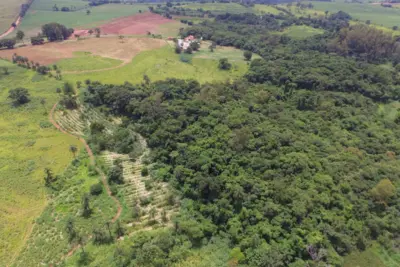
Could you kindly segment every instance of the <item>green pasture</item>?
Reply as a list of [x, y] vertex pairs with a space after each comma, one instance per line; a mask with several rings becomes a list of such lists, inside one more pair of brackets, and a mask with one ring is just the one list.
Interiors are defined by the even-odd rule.
[[212, 11], [215, 13], [228, 13], [226, 12], [233, 13], [242, 13], [253, 12], [252, 8], [248, 8], [236, 3], [207, 3], [203, 4], [199, 3], [190, 3], [186, 5], [183, 5], [182, 7], [191, 9], [193, 10], [202, 9], [206, 11]]
[[386, 8], [379, 5], [374, 5], [367, 3], [360, 4], [356, 3], [346, 3], [341, 1], [331, 2], [323, 2], [313, 1], [314, 9], [320, 11], [326, 11], [333, 12], [344, 11], [350, 14], [353, 18], [362, 21], [370, 20], [374, 24], [385, 26], [385, 27], [400, 26], [400, 9], [396, 8]]
[[37, 266], [44, 264], [47, 266], [58, 263], [63, 255], [67, 254], [76, 241], [69, 243], [67, 234], [65, 229], [68, 218], [73, 218], [75, 226], [75, 230], [83, 237], [85, 243], [90, 242], [88, 238], [92, 233], [93, 229], [106, 229], [105, 223], [109, 221], [116, 213], [116, 206], [114, 202], [107, 194], [104, 189], [100, 195], [96, 196], [90, 196], [90, 206], [92, 210], [92, 214], [87, 218], [81, 217], [81, 199], [84, 194], [90, 192], [90, 186], [99, 182], [100, 178], [89, 165], [89, 160], [84, 152], [78, 159], [78, 162], [70, 165], [63, 175], [61, 179], [65, 179], [63, 188], [57, 195], [53, 197], [51, 204], [47, 206], [41, 216], [35, 220], [35, 227], [31, 236], [22, 252], [15, 262], [15, 266]]
[[[58, 99], [56, 88], [62, 86], [61, 82], [40, 75], [35, 72], [18, 67], [8, 62], [0, 60], [0, 144], [2, 148], [0, 152], [0, 193], [2, 197], [0, 204], [0, 235], [0, 266], [6, 266], [21, 248], [24, 242], [24, 237], [30, 228], [34, 219], [41, 213], [46, 203], [46, 194], [43, 182], [44, 168], [51, 168], [54, 174], [61, 174], [72, 159], [72, 154], [68, 151], [71, 144], [77, 145], [81, 144], [76, 139], [63, 134], [56, 130], [49, 122], [47, 113]], [[23, 86], [29, 90], [31, 102], [19, 107], [13, 107], [8, 98], [8, 90]], [[8, 68], [9, 75], [4, 74], [3, 67]], [[46, 103], [42, 105], [40, 100], [44, 98]]]
[[282, 13], [283, 12], [279, 10], [274, 7], [275, 6], [269, 5], [259, 4], [255, 4], [253, 8], [253, 10], [257, 13], [268, 13], [277, 15], [278, 14]]
[[[218, 60], [224, 58], [228, 58], [230, 61], [239, 63], [245, 63], [245, 60], [243, 55], [244, 51], [233, 47], [226, 47], [218, 46], [212, 53], [208, 48], [211, 42], [203, 42], [199, 51], [193, 54], [193, 58], [203, 59]], [[262, 58], [258, 54], [253, 54], [252, 59]]]
[[31, 9], [34, 10], [53, 11], [53, 6], [56, 5], [61, 10], [62, 7], [67, 7], [71, 9], [72, 10], [78, 10], [84, 8], [88, 6], [89, 2], [80, 0], [35, 0], [31, 6]]
[[325, 32], [321, 29], [315, 29], [315, 28], [303, 25], [298, 25], [300, 26], [294, 25], [294, 26], [287, 27], [283, 33], [294, 39], [305, 39], [312, 36], [320, 34], [322, 34]]
[[[122, 4], [108, 4], [89, 8], [92, 14], [88, 15], [86, 13], [86, 9], [84, 9], [72, 12], [57, 12], [40, 9], [36, 10], [34, 6], [28, 11], [19, 28], [20, 30], [24, 31], [29, 35], [35, 35], [41, 31], [41, 26], [47, 23], [56, 22], [66, 25], [67, 27], [76, 28], [94, 27], [112, 19], [120, 17], [127, 16], [139, 13], [139, 10], [146, 11], [148, 10], [147, 5], [143, 4], [126, 5]], [[47, 0], [39, 0], [39, 5], [41, 1], [46, 1], [50, 4], [54, 2]]]
[[115, 67], [123, 63], [119, 60], [110, 58], [105, 58], [100, 56], [94, 55], [88, 52], [76, 52], [74, 58], [63, 59], [57, 62], [57, 66], [63, 71], [80, 71], [95, 70]]
[[368, 248], [362, 252], [354, 252], [349, 255], [345, 257], [344, 267], [398, 267], [400, 263], [400, 253], [390, 252], [380, 245], [375, 243]]
[[181, 61], [180, 57], [185, 55], [179, 55], [174, 53], [174, 49], [170, 46], [166, 46], [159, 49], [150, 51], [143, 52], [133, 58], [132, 62], [122, 67], [111, 70], [90, 73], [74, 74], [64, 74], [65, 79], [73, 81], [83, 81], [87, 79], [94, 81], [99, 81], [105, 83], [121, 84], [127, 81], [133, 83], [141, 83], [145, 74], [149, 76], [151, 80], [160, 80], [168, 78], [191, 79], [195, 79], [202, 83], [216, 80], [223, 81], [241, 76], [247, 71], [248, 67], [245, 62], [232, 62], [234, 66], [230, 71], [219, 70], [218, 65], [218, 61], [196, 57], [196, 55], [190, 56], [191, 62], [186, 63]]

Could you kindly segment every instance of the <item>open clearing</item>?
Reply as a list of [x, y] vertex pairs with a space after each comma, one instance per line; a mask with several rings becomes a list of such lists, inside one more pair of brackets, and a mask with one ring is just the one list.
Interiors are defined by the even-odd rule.
[[315, 28], [303, 25], [296, 26], [295, 24], [295, 26], [291, 26], [287, 28], [283, 33], [294, 39], [305, 39], [312, 36], [320, 34], [322, 34], [325, 32], [321, 29], [315, 29]]
[[11, 50], [0, 50], [0, 57], [11, 59], [12, 55], [15, 53], [22, 56], [28, 57], [29, 59], [42, 64], [52, 64], [62, 59], [74, 57], [74, 52], [89, 52], [93, 54], [107, 58], [111, 58], [128, 62], [136, 55], [140, 52], [157, 48], [159, 48], [166, 44], [164, 40], [145, 38], [127, 38], [123, 40], [120, 40], [116, 37], [105, 37], [101, 38], [90, 38], [77, 41], [78, 40], [72, 40], [60, 43], [48, 43], [44, 45], [36, 46], [30, 46], [18, 48]]
[[11, 25], [16, 19], [17, 18], [20, 11], [20, 5], [26, 2], [26, 0], [1, 0], [0, 3], [0, 34], [8, 30]]
[[[218, 69], [218, 61], [201, 58], [196, 58], [196, 54], [189, 56], [184, 54], [178, 55], [171, 46], [167, 45], [159, 49], [143, 52], [134, 57], [130, 63], [118, 68], [111, 70], [77, 74], [64, 74], [65, 79], [74, 82], [89, 79], [93, 81], [98, 81], [105, 83], [121, 84], [127, 81], [133, 83], [141, 83], [144, 75], [148, 75], [151, 80], [160, 80], [168, 78], [189, 79], [195, 79], [200, 82], [223, 81], [243, 75], [247, 71], [248, 67], [244, 61], [240, 62], [232, 62], [234, 66], [231, 71], [226, 71]], [[191, 62], [184, 63], [180, 57], [188, 57]]]
[[[0, 60], [0, 67], [8, 67], [10, 75], [0, 74], [0, 129], [0, 144], [2, 148], [0, 154], [0, 194], [2, 198], [0, 205], [0, 257], [0, 266], [6, 266], [20, 250], [27, 235], [30, 231], [34, 219], [40, 215], [46, 203], [46, 195], [43, 183], [44, 168], [50, 167], [55, 174], [61, 174], [72, 159], [72, 154], [68, 151], [71, 144], [79, 146], [79, 142], [74, 138], [64, 135], [55, 130], [48, 121], [46, 112], [59, 99], [55, 91], [57, 87], [61, 87], [61, 82], [40, 75], [35, 72], [18, 67], [8, 62]], [[7, 98], [9, 90], [18, 87], [26, 87], [30, 93], [31, 102], [21, 107], [15, 108], [10, 106], [10, 102]], [[45, 98], [47, 102], [44, 106], [40, 104], [40, 98]]]

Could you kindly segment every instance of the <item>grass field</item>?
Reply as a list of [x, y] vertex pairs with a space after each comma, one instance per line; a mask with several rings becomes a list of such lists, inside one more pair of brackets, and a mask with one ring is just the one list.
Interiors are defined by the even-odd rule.
[[254, 10], [251, 8], [247, 8], [243, 6], [236, 3], [208, 3], [204, 4], [196, 3], [189, 3], [191, 4], [183, 5], [184, 8], [194, 9], [192, 10], [202, 9], [206, 11], [212, 11], [215, 13], [227, 13], [225, 12], [234, 13], [242, 13], [251, 12]]
[[268, 13], [277, 15], [278, 14], [282, 13], [282, 12], [278, 10], [273, 6], [271, 5], [255, 4], [253, 8], [253, 10], [257, 13]]
[[[41, 30], [41, 26], [47, 23], [56, 22], [66, 25], [68, 27], [77, 28], [94, 27], [112, 19], [124, 16], [134, 15], [140, 11], [138, 10], [147, 11], [148, 9], [147, 5], [141, 4], [128, 5], [118, 4], [108, 4], [90, 8], [92, 14], [88, 15], [86, 13], [86, 9], [84, 9], [72, 12], [58, 12], [50, 11], [45, 9], [46, 6], [53, 6], [54, 1], [46, 0], [36, 0], [34, 3], [29, 11], [28, 11], [19, 28], [23, 31], [25, 31], [27, 35], [36, 35]], [[77, 1], [80, 3], [87, 3], [82, 1]], [[69, 2], [74, 2], [74, 0], [70, 0]]]
[[316, 29], [312, 27], [302, 25], [298, 26], [294, 25], [294, 26], [287, 27], [283, 33], [294, 39], [305, 39], [312, 36], [320, 34], [322, 34], [325, 32], [321, 29]]
[[374, 244], [363, 252], [354, 252], [349, 255], [345, 257], [344, 267], [398, 267], [400, 263], [400, 253], [389, 253], [388, 251], [378, 244]]
[[[0, 74], [0, 129], [0, 144], [2, 148], [0, 152], [0, 194], [2, 198], [0, 205], [0, 257], [0, 266], [6, 266], [23, 245], [25, 236], [29, 231], [33, 221], [42, 211], [46, 203], [46, 195], [43, 183], [44, 168], [50, 167], [55, 174], [60, 174], [72, 159], [72, 155], [68, 151], [70, 144], [80, 145], [77, 140], [60, 133], [52, 127], [48, 120], [48, 115], [44, 113], [59, 99], [55, 91], [62, 84], [55, 80], [39, 75], [32, 71], [25, 70], [5, 61], [0, 61], [0, 68], [5, 67], [9, 69], [10, 75]], [[19, 87], [26, 87], [30, 93], [31, 102], [21, 107], [11, 107], [10, 102], [7, 98], [9, 89], [13, 89]], [[47, 99], [44, 107], [40, 103], [41, 98]]]
[[64, 59], [57, 62], [57, 66], [63, 71], [78, 71], [95, 70], [115, 67], [123, 63], [123, 61], [115, 59], [109, 58], [93, 55], [89, 52], [74, 52], [75, 58]]
[[[198, 58], [214, 60], [218, 60], [222, 58], [227, 58], [231, 61], [240, 63], [244, 63], [244, 58], [243, 53], [244, 51], [237, 49], [233, 47], [228, 47], [218, 46], [215, 50], [214, 48], [214, 52], [210, 52], [208, 48], [211, 43], [209, 42], [203, 41], [205, 42], [202, 42], [200, 51], [199, 51], [194, 54], [194, 58]], [[262, 58], [258, 54], [253, 54], [252, 59]]]
[[381, 25], [387, 27], [400, 26], [400, 9], [396, 8], [385, 8], [378, 5], [372, 5], [367, 3], [363, 4], [351, 3], [344, 3], [344, 1], [327, 2], [323, 2], [313, 1], [314, 9], [320, 11], [337, 12], [341, 10], [346, 12], [350, 14], [353, 18], [362, 21], [370, 20], [374, 24]]
[[25, 0], [1, 0], [0, 3], [0, 34], [4, 32], [9, 29], [11, 25], [15, 20], [17, 17], [19, 13], [21, 4], [25, 3], [27, 1]]
[[105, 83], [109, 83], [120, 84], [126, 81], [133, 83], [140, 83], [143, 79], [143, 75], [148, 75], [151, 80], [160, 80], [168, 78], [190, 79], [191, 78], [203, 83], [215, 80], [223, 81], [227, 79], [233, 79], [244, 74], [247, 70], [248, 66], [244, 61], [240, 62], [233, 62], [235, 67], [229, 71], [218, 70], [218, 61], [202, 58], [197, 58], [196, 55], [190, 56], [192, 58], [191, 63], [185, 63], [180, 60], [180, 55], [175, 54], [173, 47], [166, 46], [155, 50], [142, 52], [133, 58], [132, 62], [120, 68], [103, 72], [98, 72], [79, 74], [65, 74], [64, 78], [74, 82], [88, 79]]

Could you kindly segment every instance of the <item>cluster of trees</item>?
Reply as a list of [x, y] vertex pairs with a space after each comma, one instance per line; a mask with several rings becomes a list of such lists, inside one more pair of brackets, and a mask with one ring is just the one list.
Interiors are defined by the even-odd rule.
[[12, 100], [13, 105], [16, 106], [22, 105], [28, 103], [30, 100], [30, 96], [29, 91], [25, 88], [15, 88], [17, 89], [13, 89], [9, 90], [9, 94], [8, 98]]
[[[157, 164], [154, 171], [162, 176], [158, 178], [168, 182], [180, 192], [183, 205], [167, 240], [185, 240], [190, 243], [189, 247], [198, 247], [219, 235], [229, 238], [231, 245], [243, 254], [239, 263], [251, 266], [265, 266], [266, 261], [271, 266], [305, 266], [319, 260], [333, 266], [343, 266], [342, 257], [355, 250], [364, 250], [374, 239], [389, 249], [398, 245], [400, 227], [397, 204], [399, 198], [395, 186], [399, 181], [400, 168], [394, 155], [400, 145], [400, 125], [392, 118], [383, 117], [376, 113], [379, 103], [357, 92], [348, 93], [291, 88], [291, 82], [280, 85], [256, 84], [243, 80], [201, 85], [195, 81], [170, 79], [153, 83], [117, 86], [94, 83], [85, 96], [86, 103], [101, 107], [109, 113], [125, 116], [148, 141], [152, 158]], [[144, 245], [147, 239], [141, 239], [143, 246], [131, 248], [136, 252], [124, 254], [121, 259], [141, 265], [170, 264], [179, 259], [176, 248], [181, 242], [172, 242], [165, 251], [158, 243]], [[299, 65], [298, 69], [311, 68]]]
[[60, 8], [59, 8], [56, 3], [52, 8], [52, 10], [56, 12], [60, 11], [65, 12], [75, 11], [77, 10], [76, 6], [72, 6], [68, 7], [64, 6]]
[[350, 27], [342, 28], [335, 39], [329, 44], [329, 50], [345, 56], [354, 56], [366, 60], [378, 62], [389, 59], [395, 60], [396, 62], [400, 62], [400, 42], [395, 39], [390, 32], [385, 32], [374, 27], [362, 24], [358, 24]]
[[[30, 6], [33, 2], [35, 0], [28, 0], [25, 4], [21, 4], [21, 6], [19, 15], [20, 17], [24, 17]], [[17, 25], [11, 25], [15, 27]]]
[[13, 63], [18, 65], [18, 66], [33, 70], [43, 75], [49, 74], [50, 75], [51, 68], [47, 66], [40, 65], [40, 63], [31, 61], [26, 57], [20, 56], [15, 53], [14, 53], [12, 57], [12, 61]]
[[2, 48], [13, 49], [16, 43], [16, 40], [14, 39], [1, 39], [0, 42], [0, 49]]
[[65, 26], [58, 23], [50, 23], [42, 26], [42, 34], [47, 37], [47, 39], [51, 42], [56, 41], [60, 41], [68, 39], [73, 33], [75, 29], [69, 28]]

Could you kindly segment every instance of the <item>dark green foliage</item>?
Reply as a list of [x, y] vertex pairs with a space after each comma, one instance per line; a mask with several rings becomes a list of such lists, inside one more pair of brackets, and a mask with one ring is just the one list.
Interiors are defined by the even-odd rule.
[[149, 175], [149, 171], [147, 167], [143, 167], [141, 170], [141, 175], [144, 176], [148, 176]]
[[[154, 161], [162, 164], [155, 166], [154, 173], [175, 186], [183, 197], [184, 207], [174, 222], [176, 233], [189, 239], [192, 245], [197, 246], [220, 230], [225, 232], [246, 257], [240, 261], [251, 266], [262, 266], [263, 262], [270, 262], [275, 266], [286, 266], [296, 261], [307, 261], [311, 259], [305, 245], [313, 246], [324, 262], [340, 267], [341, 257], [379, 237], [382, 243], [387, 232], [397, 236], [400, 226], [396, 221], [395, 198], [389, 186], [384, 185], [372, 191], [382, 179], [389, 178], [394, 186], [399, 180], [399, 166], [396, 161], [388, 161], [386, 153], [400, 147], [400, 126], [382, 119], [376, 112], [378, 105], [361, 93], [347, 93], [319, 90], [295, 90], [290, 94], [275, 86], [252, 84], [246, 81], [237, 81], [233, 83], [199, 85], [192, 81], [170, 80], [153, 83], [146, 90], [136, 87], [129, 88], [130, 103], [122, 113], [126, 115], [129, 109], [132, 120], [139, 123], [139, 130], [147, 139]], [[139, 265], [146, 261], [166, 264], [169, 253], [150, 243], [137, 248], [134, 260]], [[113, 98], [120, 93], [109, 87], [107, 93], [100, 101], [115, 109]], [[96, 85], [85, 99], [90, 103], [99, 96], [105, 85]], [[139, 199], [142, 206], [148, 205], [149, 199]], [[381, 123], [388, 125], [382, 133]], [[387, 208], [380, 201], [385, 200]], [[135, 209], [134, 216], [139, 216]], [[292, 244], [288, 251], [287, 244]]]
[[50, 187], [52, 183], [56, 181], [56, 180], [52, 172], [49, 168], [45, 168], [45, 178], [44, 176], [45, 185], [46, 187]]
[[121, 184], [124, 182], [123, 173], [123, 168], [122, 164], [115, 164], [111, 169], [108, 175], [108, 179], [109, 183]]
[[195, 42], [190, 43], [190, 46], [193, 51], [198, 51], [200, 48], [200, 44], [199, 43], [195, 41]]
[[103, 191], [103, 186], [101, 182], [100, 182], [96, 184], [95, 184], [90, 187], [90, 194], [93, 195], [100, 195]]
[[97, 228], [99, 229], [94, 229], [92, 234], [93, 238], [93, 243], [96, 245], [108, 244], [112, 242], [114, 240], [110, 236], [105, 229], [101, 229]]
[[22, 105], [27, 103], [30, 101], [29, 97], [30, 95], [27, 89], [23, 88], [15, 88], [17, 89], [12, 89], [9, 91], [9, 95], [8, 98], [12, 100], [14, 105], [19, 106], [17, 105]]
[[0, 42], [0, 48], [3, 48], [4, 47], [8, 49], [13, 49], [16, 43], [16, 40], [14, 39], [1, 39]]
[[73, 29], [69, 29], [65, 26], [58, 23], [50, 23], [42, 26], [42, 34], [47, 37], [47, 38], [50, 42], [57, 41], [61, 41], [67, 39], [72, 34], [74, 30]]
[[92, 211], [91, 207], [90, 206], [90, 198], [88, 194], [84, 194], [82, 197], [82, 203], [81, 201], [82, 207], [82, 216], [87, 218], [88, 217], [91, 215]]
[[227, 58], [223, 58], [219, 60], [219, 66], [218, 64], [219, 69], [224, 70], [230, 70], [232, 68], [232, 64], [229, 62]]
[[243, 55], [245, 59], [245, 60], [250, 61], [252, 57], [252, 52], [250, 51], [245, 51]]
[[65, 229], [68, 235], [68, 239], [70, 243], [74, 240], [77, 235], [77, 233], [75, 227], [74, 220], [72, 218], [68, 218], [66, 224]]
[[34, 45], [40, 45], [44, 44], [44, 39], [41, 37], [31, 37], [31, 44]]

